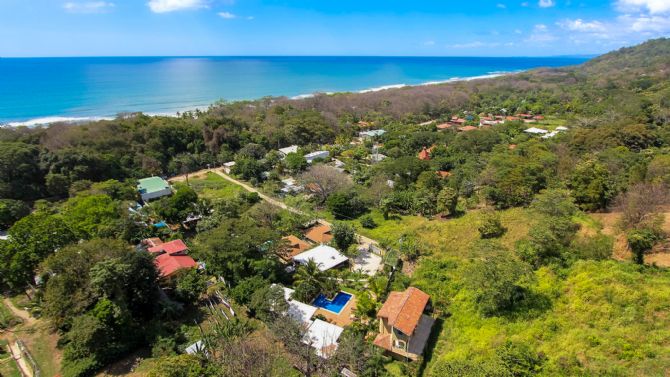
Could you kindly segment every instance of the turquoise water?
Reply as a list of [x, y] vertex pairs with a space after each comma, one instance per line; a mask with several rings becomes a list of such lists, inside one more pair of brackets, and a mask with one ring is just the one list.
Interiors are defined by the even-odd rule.
[[0, 58], [0, 123], [31, 120], [48, 117], [69, 117], [73, 118], [110, 117], [122, 112], [143, 112], [151, 114], [173, 114], [180, 111], [207, 106], [220, 99], [229, 100], [255, 99], [265, 96], [297, 96], [318, 92], [359, 91], [398, 84], [413, 85], [523, 70], [538, 67], [552, 67], [579, 64], [587, 58], [552, 57], [546, 58], [479, 58], [457, 57], [113, 57], [105, 58]]
[[313, 305], [317, 307], [325, 309], [334, 313], [339, 314], [349, 301], [352, 297], [352, 295], [344, 292], [338, 292], [332, 300], [328, 300], [322, 293], [314, 300]]

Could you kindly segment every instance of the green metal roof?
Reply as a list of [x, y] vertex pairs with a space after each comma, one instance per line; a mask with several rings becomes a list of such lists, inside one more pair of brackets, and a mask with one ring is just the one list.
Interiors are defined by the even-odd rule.
[[144, 178], [139, 180], [138, 189], [141, 193], [150, 193], [160, 191], [169, 188], [169, 183], [165, 180], [159, 177], [155, 177]]

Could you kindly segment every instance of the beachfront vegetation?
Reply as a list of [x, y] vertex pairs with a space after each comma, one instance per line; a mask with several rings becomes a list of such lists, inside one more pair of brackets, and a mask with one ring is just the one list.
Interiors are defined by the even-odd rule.
[[[279, 98], [216, 104], [209, 109], [164, 118], [128, 113], [114, 120], [74, 126], [62, 124], [41, 128], [0, 128], [0, 226], [10, 237], [0, 242], [0, 284], [7, 292], [32, 292], [33, 305], [60, 338], [62, 376], [88, 376], [139, 349], [153, 355], [140, 369], [152, 376], [330, 375], [346, 367], [363, 376], [395, 376], [662, 375], [670, 361], [670, 274], [661, 261], [667, 243], [664, 209], [670, 197], [670, 40], [661, 39], [602, 56], [580, 66], [537, 70], [491, 79], [354, 94], [319, 95], [301, 100]], [[414, 364], [392, 362], [367, 341], [377, 326], [375, 314], [388, 293], [411, 285], [429, 293], [437, 323], [424, 359]], [[286, 234], [300, 235], [316, 217], [334, 221], [331, 245], [351, 255], [357, 232], [376, 240], [388, 251], [380, 274], [368, 278], [352, 271], [324, 272], [310, 262], [291, 272], [282, 261], [286, 256]], [[296, 297], [308, 303], [320, 294], [330, 296], [343, 289], [356, 292], [358, 321], [346, 330], [336, 355], [324, 361], [301, 342], [301, 331], [283, 316], [283, 291], [276, 284], [293, 285]], [[174, 194], [135, 211], [137, 178], [178, 175], [235, 161], [230, 174], [302, 211], [279, 209], [214, 173], [178, 180]], [[165, 240], [183, 238], [205, 270], [183, 272], [170, 281], [162, 281], [149, 255], [131, 249], [143, 239], [158, 236]], [[489, 116], [512, 117], [503, 123], [464, 130], [435, 127], [456, 117], [470, 126]], [[527, 133], [522, 113], [530, 113], [535, 127], [568, 129], [546, 139]], [[220, 294], [228, 299], [239, 316], [225, 321], [214, 307]], [[186, 346], [202, 337], [210, 354], [184, 355]], [[306, 163], [305, 152], [328, 150], [330, 158]], [[304, 192], [291, 194], [280, 191], [289, 175]], [[275, 148], [296, 144], [300, 149], [282, 159]], [[385, 134], [358, 139], [359, 130], [384, 129]], [[2, 311], [2, 326], [13, 326], [10, 316]], [[617, 217], [605, 227], [598, 216]], [[201, 217], [195, 226], [184, 220]]]

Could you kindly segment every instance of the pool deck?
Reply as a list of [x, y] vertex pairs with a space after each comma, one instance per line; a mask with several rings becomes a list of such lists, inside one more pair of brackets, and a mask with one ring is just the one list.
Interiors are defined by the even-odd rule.
[[343, 327], [350, 325], [353, 321], [351, 317], [356, 306], [357, 301], [355, 295], [352, 295], [351, 299], [348, 301], [346, 305], [338, 315], [330, 311], [326, 310], [322, 308], [318, 308], [314, 315], [322, 315], [330, 323]]

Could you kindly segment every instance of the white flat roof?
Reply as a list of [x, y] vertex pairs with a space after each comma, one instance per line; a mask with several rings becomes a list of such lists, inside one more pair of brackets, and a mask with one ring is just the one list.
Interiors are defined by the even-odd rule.
[[325, 271], [345, 262], [349, 259], [337, 250], [327, 245], [320, 245], [295, 256], [293, 260], [302, 264], [307, 264], [310, 259], [316, 263], [321, 271]]
[[298, 147], [297, 145], [293, 145], [291, 146], [283, 148], [280, 148], [279, 151], [285, 155], [287, 155], [290, 153], [297, 153], [298, 149]]
[[304, 156], [306, 158], [318, 157], [324, 155], [329, 155], [329, 151], [321, 150], [322, 151], [317, 151], [309, 153]]
[[545, 134], [549, 132], [549, 131], [543, 129], [535, 128], [537, 127], [532, 127], [527, 129], [523, 132], [535, 134]]
[[340, 327], [318, 319], [316, 319], [308, 329], [303, 340], [304, 344], [309, 344], [316, 349], [316, 353], [320, 356], [326, 358], [337, 348], [337, 341], [344, 329]]
[[297, 301], [292, 299], [291, 296], [295, 290], [288, 288], [284, 287], [284, 295], [285, 299], [289, 305], [287, 313], [291, 318], [301, 323], [309, 323], [317, 308], [313, 306]]

